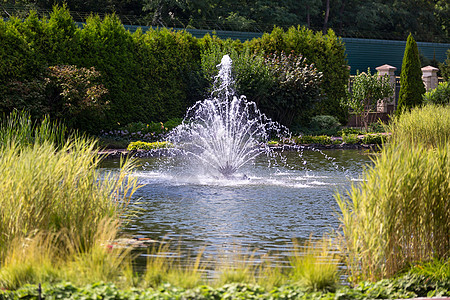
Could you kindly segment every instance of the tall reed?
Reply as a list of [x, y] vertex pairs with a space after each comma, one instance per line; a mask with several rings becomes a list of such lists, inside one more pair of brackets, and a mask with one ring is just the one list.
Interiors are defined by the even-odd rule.
[[368, 279], [373, 280], [392, 275], [414, 262], [450, 258], [450, 106], [427, 105], [406, 112], [392, 121], [388, 128], [392, 135], [380, 154], [374, 160], [374, 164], [366, 169], [363, 174], [363, 180], [357, 184], [353, 184], [347, 195], [339, 194], [335, 195], [341, 211], [343, 251], [348, 252], [347, 263], [353, 280]]
[[[25, 113], [13, 113], [5, 120], [0, 128], [0, 209], [0, 282], [5, 282], [6, 278], [14, 278], [12, 269], [23, 274], [37, 274], [30, 265], [27, 269], [19, 268], [22, 264], [18, 252], [11, 251], [11, 246], [20, 249], [17, 245], [27, 245], [29, 241], [37, 240], [30, 249], [34, 249], [41, 254], [23, 250], [23, 258], [28, 262], [35, 262], [34, 269], [38, 265], [59, 264], [59, 258], [64, 257], [66, 263], [73, 260], [71, 269], [80, 271], [76, 275], [83, 274], [81, 264], [90, 269], [84, 274], [110, 274], [104, 271], [117, 269], [120, 263], [105, 255], [108, 241], [115, 238], [127, 205], [133, 194], [138, 187], [136, 178], [132, 178], [133, 161], [124, 161], [120, 172], [104, 174], [98, 168], [102, 158], [97, 155], [97, 141], [72, 134], [66, 141], [65, 128], [46, 119], [38, 124], [32, 122]], [[48, 243], [47, 237], [55, 237]], [[21, 282], [22, 274], [15, 282]], [[109, 262], [109, 268], [105, 262]]]
[[56, 239], [59, 237], [55, 234], [37, 234], [31, 238], [26, 238], [20, 237], [10, 241], [9, 246], [1, 262], [0, 275], [0, 287], [12, 290], [20, 287], [26, 284], [30, 284], [44, 282], [54, 282], [61, 278], [60, 274], [61, 256], [61, 252], [57, 246]]
[[[18, 146], [23, 147], [39, 144], [45, 141], [53, 144], [58, 147], [64, 144], [69, 134], [67, 127], [60, 123], [55, 121], [51, 121], [47, 116], [39, 122], [32, 120], [30, 115], [26, 112], [20, 112], [15, 110], [8, 115], [4, 117], [0, 123], [0, 147], [13, 142]], [[76, 136], [73, 131], [70, 136]]]
[[131, 253], [132, 247], [117, 247], [111, 242], [118, 237], [120, 221], [115, 218], [105, 218], [97, 226], [92, 240], [87, 250], [80, 249], [79, 234], [72, 237], [70, 233], [67, 236], [69, 245], [67, 259], [61, 265], [61, 278], [78, 285], [83, 285], [90, 284], [97, 281], [110, 282], [115, 282], [123, 285], [128, 279], [126, 275], [127, 270], [131, 268], [133, 255]]
[[76, 140], [65, 145], [58, 152], [53, 145], [45, 142], [43, 144], [21, 149], [15, 144], [2, 148], [0, 158], [0, 173], [2, 177], [0, 184], [0, 248], [4, 248], [7, 243], [19, 235], [25, 236], [37, 231], [57, 231], [63, 228], [80, 237], [80, 244], [85, 245], [90, 243], [101, 220], [106, 217], [118, 218], [129, 199], [130, 195], [136, 188], [136, 181], [130, 180], [125, 176], [130, 172], [131, 165], [129, 161], [124, 165], [119, 174], [103, 176], [97, 168], [100, 160], [96, 153], [95, 143], [87, 140]]
[[347, 195], [337, 194], [336, 198], [342, 213], [340, 219], [342, 223], [344, 246], [348, 253], [348, 264], [354, 280], [365, 279], [376, 279], [392, 275], [413, 262], [429, 260], [433, 258], [445, 258], [450, 256], [450, 146], [447, 145], [430, 150], [427, 145], [418, 144], [414, 146], [407, 143], [390, 143], [374, 161], [374, 165], [365, 170], [362, 183], [352, 186]]
[[392, 121], [387, 127], [387, 131], [392, 133], [390, 141], [395, 143], [406, 143], [410, 145], [414, 145], [420, 143], [427, 145], [427, 147], [437, 147], [447, 145], [450, 141], [450, 105], [442, 106], [429, 104], [423, 107], [417, 107], [408, 112], [406, 112], [392, 120]]
[[46, 282], [56, 282], [65, 280], [77, 285], [86, 285], [97, 281], [114, 282], [125, 287], [128, 279], [126, 272], [131, 269], [131, 247], [113, 247], [112, 240], [116, 238], [118, 229], [118, 220], [104, 219], [97, 228], [93, 242], [87, 250], [80, 251], [79, 244], [79, 236], [75, 236], [68, 231], [62, 230], [56, 233], [38, 233], [30, 237], [18, 237], [11, 242], [4, 256], [0, 270], [0, 287], [8, 289], [16, 289], [26, 284], [34, 284]]

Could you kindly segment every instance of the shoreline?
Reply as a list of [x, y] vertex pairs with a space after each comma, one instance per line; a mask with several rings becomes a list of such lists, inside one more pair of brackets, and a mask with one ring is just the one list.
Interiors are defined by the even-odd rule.
[[[291, 151], [300, 148], [307, 151], [324, 150], [366, 150], [375, 151], [379, 149], [382, 145], [374, 144], [350, 144], [342, 143], [340, 144], [301, 144], [293, 146], [291, 145], [271, 145], [270, 147], [275, 151]], [[128, 157], [142, 158], [151, 157], [155, 157], [167, 155], [167, 149], [151, 150], [134, 150], [130, 151], [126, 149], [106, 149], [98, 151], [98, 155], [104, 156], [104, 159], [116, 159]]]

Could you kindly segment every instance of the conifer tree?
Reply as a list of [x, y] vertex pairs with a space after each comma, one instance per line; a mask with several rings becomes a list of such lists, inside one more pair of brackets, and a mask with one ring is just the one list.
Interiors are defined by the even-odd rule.
[[417, 43], [415, 41], [411, 33], [409, 34], [406, 45], [403, 59], [400, 80], [400, 87], [397, 111], [396, 112], [397, 116], [406, 110], [409, 110], [413, 107], [421, 104], [423, 95], [425, 92], [425, 88], [422, 79], [422, 74]]

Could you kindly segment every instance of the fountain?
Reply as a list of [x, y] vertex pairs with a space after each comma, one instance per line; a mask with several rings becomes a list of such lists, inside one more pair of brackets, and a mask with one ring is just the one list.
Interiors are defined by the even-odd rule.
[[[213, 91], [208, 99], [198, 102], [188, 110], [184, 122], [168, 134], [166, 139], [174, 148], [159, 150], [142, 158], [142, 168], [135, 172], [143, 186], [135, 194], [137, 215], [125, 230], [131, 235], [158, 240], [166, 238], [173, 241], [179, 240], [183, 255], [195, 257], [199, 248], [204, 248], [203, 255], [214, 258], [225, 252], [234, 253], [236, 244], [251, 255], [264, 255], [274, 252], [289, 255], [293, 238], [301, 240], [320, 236], [330, 228], [337, 228], [339, 224], [335, 213], [338, 208], [333, 198], [336, 189], [348, 187], [351, 180], [357, 180], [361, 170], [370, 158], [356, 150], [338, 151], [306, 151], [300, 146], [288, 147], [290, 151], [278, 151], [267, 144], [269, 140], [278, 137], [289, 137], [289, 131], [260, 112], [254, 103], [234, 92], [230, 57], [224, 56], [220, 64]], [[110, 162], [110, 168], [117, 168], [119, 162]], [[339, 166], [345, 167], [345, 173], [334, 164], [334, 159]], [[243, 176], [251, 180], [242, 180]]]
[[236, 96], [232, 74], [232, 61], [229, 56], [225, 55], [218, 66], [219, 72], [215, 78], [213, 91], [208, 99], [198, 102], [188, 110], [183, 123], [177, 127], [168, 135], [167, 139], [174, 147], [174, 151], [180, 153], [191, 166], [201, 166], [204, 172], [216, 177], [232, 178], [241, 167], [252, 162], [255, 158], [263, 153], [267, 155], [273, 153], [267, 143], [271, 137], [277, 137], [289, 135], [289, 131], [284, 127], [273, 121], [258, 110], [255, 103], [247, 100], [245, 96]]

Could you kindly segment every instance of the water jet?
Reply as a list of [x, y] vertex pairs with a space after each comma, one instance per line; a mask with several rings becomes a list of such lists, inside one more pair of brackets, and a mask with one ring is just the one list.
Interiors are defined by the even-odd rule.
[[192, 166], [201, 167], [203, 172], [217, 177], [232, 178], [236, 172], [262, 154], [269, 155], [274, 153], [267, 143], [272, 137], [290, 136], [288, 129], [267, 117], [257, 108], [255, 103], [247, 100], [245, 96], [236, 95], [232, 73], [232, 59], [226, 54], [218, 66], [218, 74], [215, 78], [212, 92], [209, 98], [198, 102], [187, 111], [186, 116], [182, 124], [175, 128], [167, 137], [167, 141], [174, 145], [174, 151], [182, 155], [192, 168]]

